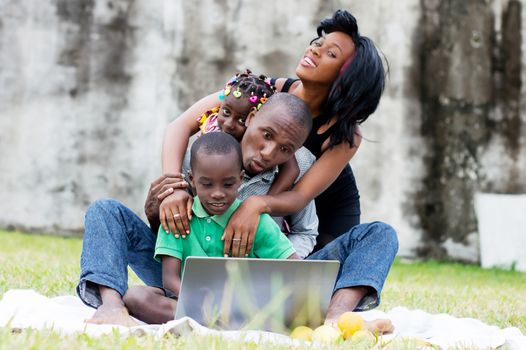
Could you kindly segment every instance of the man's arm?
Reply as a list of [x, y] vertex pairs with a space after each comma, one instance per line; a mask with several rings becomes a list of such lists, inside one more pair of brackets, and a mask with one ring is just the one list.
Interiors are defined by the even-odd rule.
[[288, 237], [300, 258], [304, 259], [306, 257], [311, 253], [314, 248], [318, 234], [318, 219], [316, 214], [314, 201], [310, 201], [303, 210], [290, 216], [291, 220], [290, 224], [291, 232]]
[[189, 186], [184, 180], [183, 174], [165, 174], [153, 181], [150, 186], [145, 203], [144, 208], [145, 214], [149, 223], [152, 233], [157, 234], [160, 225], [159, 214], [159, 207], [164, 198], [173, 193], [175, 189], [185, 189]]
[[[291, 232], [288, 237], [292, 243], [300, 258], [305, 258], [311, 253], [314, 248], [318, 234], [318, 228], [319, 222], [316, 214], [316, 210], [314, 200], [308, 202], [305, 208], [294, 214], [290, 215], [290, 223]], [[315, 157], [305, 148], [303, 147], [294, 154], [300, 171], [297, 181], [299, 181], [301, 178], [315, 161]]]

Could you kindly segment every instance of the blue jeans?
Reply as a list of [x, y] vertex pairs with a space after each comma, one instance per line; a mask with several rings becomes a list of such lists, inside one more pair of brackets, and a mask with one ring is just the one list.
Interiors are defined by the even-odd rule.
[[[162, 265], [153, 259], [156, 237], [147, 225], [133, 212], [117, 201], [108, 199], [95, 201], [88, 209], [85, 218], [85, 228], [81, 260], [81, 272], [77, 292], [79, 296], [87, 305], [97, 308], [102, 304], [97, 285], [103, 285], [111, 288], [124, 295], [127, 290], [128, 275], [127, 270], [128, 264], [143, 282], [152, 286], [162, 286]], [[398, 248], [398, 242], [395, 231], [388, 225], [378, 222], [356, 226], [330, 243], [326, 247], [306, 258], [317, 260], [339, 260], [340, 267], [334, 289], [358, 286], [369, 286], [372, 292], [362, 299], [356, 310], [363, 310], [375, 307], [379, 304], [381, 290]]]
[[140, 279], [148, 285], [155, 286], [162, 286], [162, 265], [153, 258], [156, 239], [156, 235], [149, 228], [135, 213], [117, 201], [108, 199], [94, 201], [90, 206], [85, 214], [85, 228], [80, 266], [80, 281], [77, 287], [77, 293], [84, 303], [97, 309], [102, 303], [97, 285], [102, 285], [112, 288], [123, 296], [128, 288], [128, 266], [130, 266]]
[[390, 226], [381, 222], [373, 222], [355, 226], [347, 232], [335, 239], [320, 250], [306, 257], [310, 260], [336, 260], [340, 262], [340, 266], [335, 285], [334, 290], [356, 286], [364, 286], [369, 287], [370, 291], [360, 302], [354, 311], [363, 311], [371, 309], [379, 305], [381, 291], [398, 249], [398, 240], [395, 230]]

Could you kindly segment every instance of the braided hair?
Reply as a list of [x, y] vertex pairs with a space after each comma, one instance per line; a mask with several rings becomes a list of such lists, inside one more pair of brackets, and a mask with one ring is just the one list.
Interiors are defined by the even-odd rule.
[[365, 121], [376, 110], [385, 86], [385, 72], [381, 57], [372, 40], [367, 37], [360, 35], [356, 18], [345, 10], [337, 10], [332, 16], [322, 20], [317, 29], [318, 38], [332, 32], [342, 32], [350, 36], [355, 46], [355, 54], [343, 66], [338, 77], [333, 83], [323, 108], [326, 117], [336, 116], [336, 123], [330, 139], [329, 148], [346, 141], [351, 147], [355, 145], [354, 138], [357, 126]]
[[266, 76], [262, 75], [257, 76], [247, 69], [245, 72], [236, 74], [229, 80], [219, 98], [222, 99], [229, 94], [234, 94], [235, 97], [239, 98], [242, 96], [246, 97], [258, 110], [266, 102], [269, 97], [273, 95], [276, 89], [270, 82], [270, 81]]

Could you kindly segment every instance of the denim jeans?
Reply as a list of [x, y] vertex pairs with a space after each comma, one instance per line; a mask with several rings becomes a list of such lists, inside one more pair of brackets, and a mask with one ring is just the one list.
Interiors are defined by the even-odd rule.
[[[124, 295], [127, 290], [128, 275], [127, 270], [128, 264], [145, 284], [153, 286], [162, 286], [162, 265], [153, 259], [156, 237], [147, 225], [133, 212], [114, 199], [97, 200], [88, 208], [85, 219], [85, 228], [81, 260], [81, 272], [77, 292], [80, 298], [88, 305], [97, 308], [102, 304], [97, 285], [103, 285], [111, 288]], [[379, 305], [381, 290], [398, 248], [398, 243], [395, 231], [388, 225], [378, 222], [356, 226], [330, 243], [326, 247], [306, 258], [317, 260], [339, 260], [340, 267], [334, 289], [358, 286], [368, 286], [373, 291], [361, 301], [356, 310], [365, 310]]]
[[80, 266], [80, 281], [77, 287], [78, 296], [88, 305], [97, 308], [102, 304], [98, 288], [98, 285], [103, 285], [111, 288], [124, 295], [128, 288], [128, 265], [146, 285], [162, 286], [162, 265], [153, 258], [156, 238], [148, 226], [132, 211], [117, 201], [108, 199], [94, 201], [90, 206], [85, 214], [85, 228]]
[[395, 230], [390, 226], [381, 222], [373, 222], [355, 226], [350, 230], [332, 241], [320, 250], [306, 257], [310, 260], [336, 260], [340, 262], [340, 267], [338, 272], [334, 290], [356, 286], [365, 286], [372, 291], [363, 298], [354, 311], [363, 311], [371, 309], [379, 305], [381, 291], [393, 261], [398, 250], [398, 240]]

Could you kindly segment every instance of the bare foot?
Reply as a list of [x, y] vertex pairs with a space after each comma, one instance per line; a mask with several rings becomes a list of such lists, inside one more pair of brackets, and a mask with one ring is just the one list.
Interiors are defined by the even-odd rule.
[[139, 325], [139, 323], [132, 319], [124, 305], [110, 305], [102, 304], [97, 310], [91, 319], [86, 320], [86, 323], [99, 324], [110, 324], [126, 326], [127, 327], [131, 327]]
[[367, 321], [366, 320], [365, 325], [366, 329], [375, 334], [380, 334], [378, 335], [392, 333], [394, 330], [394, 326], [391, 321], [392, 320], [386, 319], [375, 319], [377, 320]]
[[343, 288], [338, 290], [334, 293], [332, 297], [327, 311], [326, 318], [329, 321], [337, 320], [340, 315], [348, 311], [354, 311], [354, 310], [362, 298], [366, 295], [368, 291], [367, 287], [358, 286], [358, 287], [347, 288]]
[[[327, 312], [325, 324], [336, 325], [339, 317], [342, 314], [349, 311], [353, 311], [361, 299], [366, 295], [368, 291], [367, 287], [359, 287], [345, 288], [339, 289], [333, 295]], [[371, 321], [365, 321], [365, 328], [375, 334], [386, 334], [394, 332], [394, 326], [389, 319], [378, 319]]]
[[[364, 321], [364, 328], [371, 332], [371, 333], [380, 335], [385, 334], [389, 334], [393, 332], [395, 328], [390, 319], [377, 319], [370, 321]], [[324, 323], [325, 325], [329, 325], [337, 328], [338, 319], [326, 319]]]

